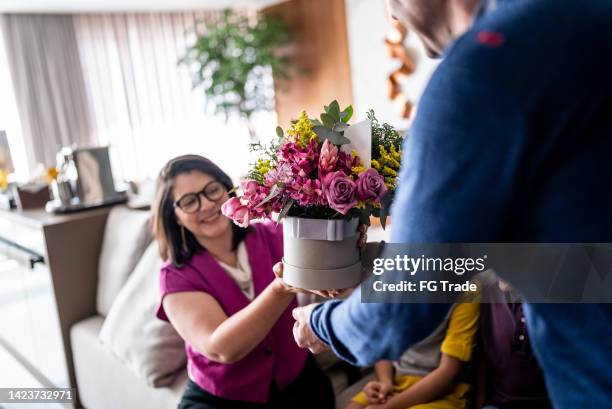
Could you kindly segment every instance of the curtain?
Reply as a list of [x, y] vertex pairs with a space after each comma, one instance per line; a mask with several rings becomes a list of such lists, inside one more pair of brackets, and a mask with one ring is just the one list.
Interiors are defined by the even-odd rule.
[[[95, 136], [100, 143], [110, 145], [114, 169], [125, 178], [135, 180], [155, 176], [165, 162], [178, 154], [197, 153], [208, 157], [217, 163], [235, 179], [245, 173], [249, 162], [248, 129], [245, 123], [237, 118], [230, 118], [226, 123], [224, 117], [215, 114], [207, 105], [203, 90], [192, 88], [190, 68], [177, 64], [195, 40], [199, 20], [220, 18], [222, 11], [205, 11], [201, 12], [84, 14], [74, 16], [74, 23], [85, 80], [94, 120]], [[264, 113], [255, 118], [255, 124], [260, 133], [273, 135], [276, 121], [275, 113]]]
[[15, 96], [21, 120], [23, 136], [31, 167], [38, 162], [49, 166], [55, 164], [55, 154], [60, 146], [75, 144], [85, 146], [94, 143], [83, 73], [80, 62], [72, 17], [68, 15], [13, 15], [9, 14], [0, 16], [2, 25], [7, 55], [15, 92]]

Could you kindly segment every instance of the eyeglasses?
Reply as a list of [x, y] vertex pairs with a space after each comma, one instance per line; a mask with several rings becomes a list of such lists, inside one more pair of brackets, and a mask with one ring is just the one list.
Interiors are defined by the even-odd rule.
[[222, 198], [226, 190], [224, 186], [219, 181], [210, 181], [200, 192], [194, 193], [188, 193], [179, 198], [173, 205], [175, 209], [177, 207], [186, 213], [195, 213], [199, 211], [201, 207], [201, 196], [203, 196], [211, 202], [215, 202]]

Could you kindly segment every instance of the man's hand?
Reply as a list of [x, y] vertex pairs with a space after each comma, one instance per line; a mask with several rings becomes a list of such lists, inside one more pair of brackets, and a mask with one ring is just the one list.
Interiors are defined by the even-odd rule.
[[319, 304], [314, 303], [303, 307], [295, 308], [292, 313], [293, 317], [296, 321], [293, 328], [293, 334], [297, 345], [301, 348], [307, 348], [314, 354], [321, 353], [329, 348], [315, 335], [310, 326], [310, 316], [314, 308]]
[[393, 390], [393, 386], [390, 382], [370, 381], [365, 386], [363, 390], [369, 403], [372, 404], [381, 404], [386, 403], [388, 397], [392, 395]]

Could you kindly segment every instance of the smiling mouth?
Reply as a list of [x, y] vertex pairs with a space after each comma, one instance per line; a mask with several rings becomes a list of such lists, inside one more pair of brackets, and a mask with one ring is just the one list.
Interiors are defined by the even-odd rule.
[[201, 223], [208, 223], [213, 221], [217, 219], [221, 214], [221, 210], [220, 209], [217, 211], [212, 215], [206, 218], [203, 218], [198, 221]]

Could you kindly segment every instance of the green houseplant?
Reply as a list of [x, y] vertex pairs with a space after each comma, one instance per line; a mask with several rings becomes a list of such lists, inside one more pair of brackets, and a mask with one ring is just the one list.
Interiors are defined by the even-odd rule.
[[279, 48], [290, 42], [290, 33], [286, 24], [280, 19], [259, 13], [255, 19], [250, 19], [245, 15], [225, 9], [220, 20], [202, 20], [204, 35], [199, 35], [194, 45], [190, 47], [179, 63], [189, 65], [194, 71], [193, 86], [203, 88], [209, 104], [214, 105], [216, 113], [224, 113], [227, 119], [232, 113], [246, 119], [252, 143], [258, 141], [251, 120], [252, 114], [258, 111], [270, 111], [274, 109], [274, 93], [269, 78], [270, 71], [275, 79], [288, 79], [288, 57], [280, 55]]

